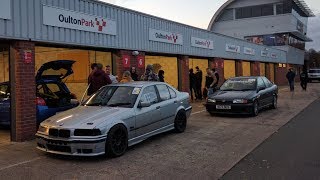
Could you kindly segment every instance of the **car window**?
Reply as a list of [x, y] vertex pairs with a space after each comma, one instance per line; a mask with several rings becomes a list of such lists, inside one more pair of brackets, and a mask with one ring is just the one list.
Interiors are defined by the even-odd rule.
[[159, 93], [160, 99], [163, 101], [169, 100], [171, 96], [170, 97], [170, 93], [168, 87], [165, 85], [156, 85], [157, 88]]
[[263, 80], [267, 88], [268, 86], [268, 88], [271, 87], [273, 85], [266, 77], [262, 77]]
[[258, 88], [266, 88], [266, 86], [262, 79], [263, 78], [258, 78], [257, 85]]
[[141, 98], [141, 102], [147, 102], [151, 104], [155, 104], [159, 102], [155, 87], [156, 86], [151, 86], [144, 88]]
[[8, 93], [9, 93], [8, 86], [9, 85], [0, 85], [0, 98], [8, 98], [7, 92]]
[[171, 99], [172, 98], [176, 98], [177, 97], [176, 93], [172, 88], [168, 87]]

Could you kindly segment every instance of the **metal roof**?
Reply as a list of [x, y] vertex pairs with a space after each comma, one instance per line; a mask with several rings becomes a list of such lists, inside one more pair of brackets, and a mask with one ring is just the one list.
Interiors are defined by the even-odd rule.
[[293, 0], [302, 11], [309, 17], [315, 17], [315, 15], [312, 11], [304, 1], [305, 0]]

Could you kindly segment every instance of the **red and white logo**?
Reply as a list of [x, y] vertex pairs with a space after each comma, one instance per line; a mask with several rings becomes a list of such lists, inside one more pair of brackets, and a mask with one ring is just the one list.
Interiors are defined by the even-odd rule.
[[96, 24], [98, 27], [98, 31], [102, 31], [104, 26], [105, 28], [107, 26], [107, 22], [103, 19], [102, 18], [100, 22], [97, 17], [96, 19], [95, 17]]

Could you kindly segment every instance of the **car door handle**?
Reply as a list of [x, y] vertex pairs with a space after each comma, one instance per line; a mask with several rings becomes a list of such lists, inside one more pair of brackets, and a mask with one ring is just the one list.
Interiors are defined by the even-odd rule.
[[160, 109], [160, 106], [157, 106], [156, 109]]

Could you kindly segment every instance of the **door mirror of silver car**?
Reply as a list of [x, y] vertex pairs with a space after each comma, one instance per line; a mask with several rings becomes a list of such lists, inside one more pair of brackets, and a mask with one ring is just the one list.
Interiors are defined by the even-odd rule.
[[151, 103], [150, 102], [146, 102], [140, 101], [139, 106], [138, 104], [138, 108], [150, 107], [151, 105]]

